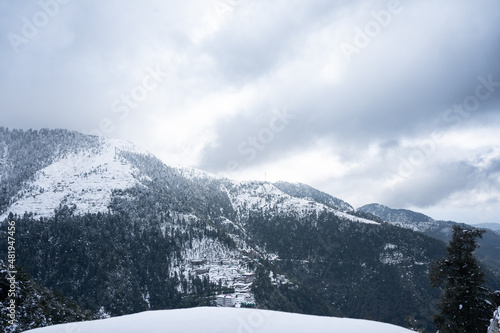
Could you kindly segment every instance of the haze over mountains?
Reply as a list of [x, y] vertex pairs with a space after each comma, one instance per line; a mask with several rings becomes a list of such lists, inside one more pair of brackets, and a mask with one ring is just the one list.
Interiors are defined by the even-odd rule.
[[499, 234], [500, 234], [500, 224], [496, 223], [478, 223], [480, 224], [476, 224], [475, 227], [482, 228], [486, 228], [491, 230]]
[[[5, 236], [7, 220], [16, 220], [17, 260], [38, 284], [51, 288], [57, 288], [62, 294], [95, 314], [122, 315], [143, 311], [214, 305], [216, 294], [233, 294], [237, 305], [306, 314], [366, 318], [404, 326], [408, 317], [415, 318], [418, 327], [429, 329], [433, 327], [430, 317], [434, 312], [439, 290], [431, 288], [427, 276], [430, 263], [442, 257], [453, 222], [437, 221], [418, 213], [390, 208], [374, 204], [355, 209], [345, 201], [306, 185], [283, 182], [235, 181], [194, 169], [170, 167], [149, 153], [129, 143], [63, 130], [20, 131], [0, 128], [0, 235]], [[487, 269], [490, 288], [500, 288], [499, 235], [489, 231], [482, 241], [478, 254]]]

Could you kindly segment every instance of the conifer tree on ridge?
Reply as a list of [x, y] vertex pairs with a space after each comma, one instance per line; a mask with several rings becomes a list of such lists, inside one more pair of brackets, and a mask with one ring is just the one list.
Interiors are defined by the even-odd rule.
[[430, 280], [433, 287], [443, 287], [443, 292], [438, 306], [439, 312], [433, 319], [440, 333], [446, 333], [450, 332], [461, 333], [486, 332], [493, 308], [487, 299], [489, 292], [483, 285], [485, 281], [484, 276], [473, 253], [477, 247], [476, 238], [481, 237], [484, 231], [474, 228], [468, 228], [457, 225], [453, 227], [453, 237], [446, 249], [447, 253], [446, 257], [433, 264], [430, 273]]

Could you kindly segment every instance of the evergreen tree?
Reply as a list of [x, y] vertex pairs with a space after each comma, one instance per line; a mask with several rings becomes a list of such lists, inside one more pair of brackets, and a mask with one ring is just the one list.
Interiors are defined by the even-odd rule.
[[461, 333], [485, 332], [489, 323], [489, 318], [492, 312], [491, 303], [487, 302], [488, 292], [483, 286], [484, 282], [484, 276], [473, 253], [477, 247], [476, 238], [482, 236], [484, 230], [454, 226], [452, 239], [448, 245], [446, 257], [431, 265], [430, 279], [432, 286], [444, 288], [438, 307], [440, 312], [434, 316], [434, 321], [440, 333]]
[[11, 287], [11, 279], [12, 275], [8, 273], [9, 269], [6, 262], [0, 260], [0, 332], [12, 333], [16, 333], [31, 329], [62, 323], [73, 322], [96, 319], [98, 319], [88, 311], [82, 309], [74, 302], [67, 299], [56, 290], [54, 291], [40, 285], [32, 280], [27, 272], [20, 267], [16, 267], [15, 281], [15, 288]]

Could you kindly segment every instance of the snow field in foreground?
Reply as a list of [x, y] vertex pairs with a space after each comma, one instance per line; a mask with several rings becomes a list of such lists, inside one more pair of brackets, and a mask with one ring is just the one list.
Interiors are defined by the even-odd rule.
[[58, 325], [31, 330], [25, 332], [40, 333], [109, 333], [113, 332], [128, 333], [137, 333], [141, 332], [156, 333], [164, 332], [173, 333], [195, 333], [199, 332], [208, 333], [294, 333], [317, 332], [356, 333], [407, 333], [412, 331], [397, 326], [366, 320], [315, 316], [254, 309], [221, 308], [209, 307], [201, 307], [199, 308], [152, 311], [100, 320]]

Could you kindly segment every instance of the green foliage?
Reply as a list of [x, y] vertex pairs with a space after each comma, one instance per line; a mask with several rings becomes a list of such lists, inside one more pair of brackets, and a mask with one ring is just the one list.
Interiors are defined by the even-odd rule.
[[256, 280], [252, 286], [252, 290], [255, 296], [256, 300], [260, 307], [279, 311], [317, 315], [328, 316], [340, 316], [343, 314], [332, 306], [323, 298], [314, 293], [311, 289], [299, 283], [289, 283], [282, 285], [278, 285], [272, 284], [269, 276], [271, 265], [267, 264], [258, 268], [256, 273]]
[[491, 303], [487, 301], [488, 291], [484, 286], [484, 276], [473, 253], [477, 247], [476, 238], [481, 237], [484, 231], [473, 228], [467, 228], [456, 225], [453, 229], [453, 237], [446, 249], [446, 257], [440, 260], [431, 266], [430, 281], [434, 287], [443, 287], [444, 291], [438, 304], [439, 312], [434, 318], [435, 323], [441, 333], [462, 333], [485, 332], [493, 309]]
[[7, 268], [4, 262], [0, 261], [0, 331], [4, 332], [15, 333], [30, 329], [62, 323], [96, 319], [88, 311], [84, 311], [74, 302], [67, 299], [57, 291], [52, 291], [32, 281], [27, 272], [20, 267], [17, 267], [15, 295], [15, 324], [8, 323], [10, 319], [8, 316], [11, 299], [6, 291], [10, 288], [9, 276]]
[[[120, 315], [154, 309], [163, 309], [212, 305], [213, 296], [229, 290], [205, 278], [194, 276], [185, 276], [183, 267], [179, 267], [179, 272], [171, 270], [175, 263], [182, 259], [181, 254], [183, 248], [194, 238], [200, 239], [204, 237], [217, 238], [220, 232], [214, 229], [190, 225], [186, 222], [166, 217], [162, 220], [132, 220], [127, 214], [89, 214], [82, 216], [73, 216], [71, 207], [60, 207], [54, 218], [37, 220], [27, 215], [23, 217], [16, 217], [17, 258], [19, 263], [28, 269], [31, 275], [39, 282], [51, 288], [56, 288], [64, 295], [70, 296], [82, 306], [96, 312], [102, 307], [112, 315]], [[7, 230], [4, 224], [0, 222], [0, 235]]]
[[[452, 227], [458, 223], [451, 221], [444, 221], [434, 220], [430, 217], [420, 213], [409, 210], [401, 209], [394, 209], [378, 204], [370, 204], [362, 207], [357, 210], [377, 215], [385, 221], [410, 228], [415, 228], [430, 236], [441, 240], [447, 243], [452, 239]], [[475, 252], [476, 258], [489, 267], [485, 269], [487, 281], [493, 288], [500, 289], [500, 247], [497, 245], [500, 244], [500, 235], [489, 229], [485, 229], [483, 236], [477, 240], [479, 247]], [[490, 277], [496, 275], [496, 279]]]
[[364, 212], [359, 210], [357, 211], [348, 212], [348, 214], [359, 217], [364, 218], [368, 220], [372, 220], [376, 222], [383, 223], [384, 221], [380, 218], [375, 215], [371, 214], [372, 213]]
[[[313, 294], [318, 295], [339, 310], [346, 316], [358, 318], [369, 318], [404, 326], [406, 316], [411, 316], [418, 320], [418, 326], [432, 330], [433, 326], [430, 316], [435, 310], [432, 304], [439, 296], [439, 292], [431, 287], [427, 275], [430, 261], [436, 260], [444, 254], [445, 246], [442, 242], [419, 233], [386, 224], [376, 225], [346, 221], [330, 213], [324, 212], [315, 217], [307, 216], [303, 217], [274, 214], [251, 214], [246, 226], [259, 246], [264, 246], [281, 258], [273, 263], [289, 277], [293, 277], [301, 285], [307, 286]], [[267, 294], [277, 299], [271, 304], [283, 307], [288, 304], [278, 297], [284, 293], [281, 289], [279, 295]]]

